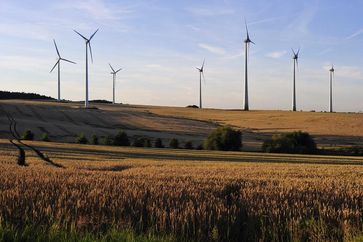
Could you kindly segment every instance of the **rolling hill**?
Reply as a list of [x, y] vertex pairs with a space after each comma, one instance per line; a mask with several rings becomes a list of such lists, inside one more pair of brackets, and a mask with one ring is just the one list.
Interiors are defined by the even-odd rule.
[[39, 139], [42, 133], [48, 133], [51, 140], [61, 142], [73, 142], [78, 134], [83, 133], [89, 136], [95, 134], [102, 138], [116, 133], [118, 129], [125, 130], [131, 137], [148, 137], [152, 139], [162, 138], [166, 144], [171, 138], [178, 138], [181, 142], [193, 141], [194, 145], [200, 144], [210, 131], [221, 125], [230, 125], [243, 131], [244, 150], [249, 151], [259, 150], [263, 141], [274, 134], [297, 130], [305, 131], [312, 134], [320, 147], [326, 148], [339, 146], [363, 145], [363, 114], [341, 113], [290, 112], [286, 111], [259, 111], [243, 112], [239, 110], [196, 109], [175, 107], [166, 107], [131, 105], [114, 105], [102, 103], [94, 103], [92, 109], [84, 109], [81, 103], [59, 103], [52, 101], [0, 100], [0, 138], [10, 138], [9, 125], [5, 112], [11, 114], [17, 122], [17, 128], [20, 134], [30, 128]]

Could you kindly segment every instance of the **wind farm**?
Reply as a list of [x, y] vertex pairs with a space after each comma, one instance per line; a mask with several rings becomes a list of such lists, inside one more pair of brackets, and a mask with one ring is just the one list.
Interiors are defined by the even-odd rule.
[[320, 1], [287, 2], [271, 1], [212, 1], [207, 3], [178, 1], [131, 1], [91, 0], [67, 2], [57, 0], [33, 2], [4, 1], [0, 3], [0, 157], [0, 241], [59, 241], [202, 242], [249, 241], [255, 242], [335, 241], [344, 242], [363, 241], [363, 108], [361, 100], [363, 73], [361, 54], [363, 32], [360, 19], [363, 3], [346, 3], [334, 0], [327, 5]]

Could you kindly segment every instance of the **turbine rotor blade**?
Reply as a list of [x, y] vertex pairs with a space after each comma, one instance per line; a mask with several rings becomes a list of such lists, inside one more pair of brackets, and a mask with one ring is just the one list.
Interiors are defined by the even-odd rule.
[[59, 63], [60, 59], [58, 59], [58, 60], [51, 70], [50, 73], [52, 73], [52, 72]]
[[79, 31], [74, 30], [75, 34], [76, 33], [84, 39], [86, 41], [90, 41], [88, 39], [78, 32]]
[[112, 67], [110, 63], [109, 64], [109, 65], [112, 71], [115, 73], [115, 71], [113, 67]]
[[206, 85], [205, 76], [204, 77], [204, 72], [202, 72], [202, 74], [204, 85]]
[[98, 31], [100, 29], [97, 29], [91, 36], [89, 40], [90, 42], [91, 40], [95, 35]]
[[117, 73], [123, 69], [121, 68], [119, 69], [114, 73]]
[[88, 42], [88, 47], [89, 45], [91, 59], [91, 60], [93, 64], [93, 57], [92, 50], [90, 42]]
[[59, 59], [73, 64], [75, 64], [77, 63], [72, 61], [62, 58]]
[[56, 50], [58, 57], [61, 58], [59, 51], [57, 47], [57, 45], [55, 39], [53, 39]]

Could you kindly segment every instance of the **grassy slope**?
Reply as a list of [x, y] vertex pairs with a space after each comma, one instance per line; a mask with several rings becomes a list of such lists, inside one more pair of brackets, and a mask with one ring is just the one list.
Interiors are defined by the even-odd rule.
[[[82, 109], [80, 103], [65, 103], [59, 104], [54, 102], [36, 101], [10, 100], [0, 102], [1, 107], [12, 114], [17, 121], [20, 132], [27, 128], [31, 129], [40, 137], [40, 133], [49, 132], [51, 139], [57, 141], [74, 141], [74, 137], [81, 132], [90, 135], [94, 133], [100, 136], [114, 134], [116, 129], [123, 129], [133, 136], [147, 136], [151, 138], [164, 138], [167, 143], [170, 138], [175, 137], [183, 141], [193, 140], [195, 144], [200, 143], [210, 131], [219, 125], [230, 125], [244, 130], [244, 138], [245, 150], [258, 150], [264, 140], [273, 134], [295, 130], [301, 130], [306, 131], [314, 135], [319, 145], [325, 147], [363, 144], [363, 125], [362, 127], [363, 114], [298, 112], [276, 111], [259, 111], [245, 112], [233, 110], [197, 109], [168, 107], [116, 105], [99, 104], [95, 105], [98, 109], [90, 110]], [[0, 118], [0, 137], [7, 138], [7, 120], [2, 112]]]

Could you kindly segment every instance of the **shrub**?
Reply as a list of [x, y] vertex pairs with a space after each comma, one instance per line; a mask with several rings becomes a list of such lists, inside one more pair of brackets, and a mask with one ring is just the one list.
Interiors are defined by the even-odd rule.
[[104, 144], [109, 146], [113, 145], [114, 141], [114, 138], [112, 136], [108, 135], [109, 136], [106, 136], [104, 140]]
[[31, 130], [27, 129], [24, 133], [22, 137], [23, 140], [33, 140], [34, 138], [34, 134]]
[[242, 136], [241, 131], [233, 130], [232, 128], [228, 127], [220, 127], [210, 133], [208, 137], [205, 141], [204, 144], [204, 148], [210, 150], [236, 151], [240, 150], [242, 146]]
[[97, 135], [93, 134], [91, 138], [91, 144], [96, 145], [98, 145], [99, 144]]
[[189, 141], [185, 143], [184, 146], [185, 149], [193, 149], [194, 148], [193, 145], [192, 141]]
[[196, 147], [196, 150], [203, 150], [203, 146], [204, 145], [200, 144]]
[[133, 146], [138, 147], [151, 147], [151, 142], [148, 138], [142, 137], [140, 138], [136, 138], [134, 141]]
[[113, 141], [113, 145], [118, 146], [130, 146], [130, 143], [127, 133], [121, 130], [120, 130], [116, 136], [114, 137]]
[[41, 139], [42, 141], [49, 142], [50, 141], [48, 133], [43, 133]]
[[86, 137], [82, 132], [76, 139], [76, 143], [81, 144], [86, 144], [88, 143], [88, 139]]
[[178, 139], [174, 138], [172, 139], [171, 140], [169, 144], [169, 147], [174, 149], [178, 149], [179, 147], [179, 143]]
[[155, 141], [154, 146], [156, 148], [164, 148], [164, 146], [162, 142], [162, 139], [161, 138], [157, 138]]
[[262, 147], [263, 151], [273, 153], [286, 153], [307, 154], [316, 153], [317, 149], [316, 144], [312, 137], [308, 133], [300, 131], [295, 131], [295, 132], [284, 134], [278, 135], [274, 135], [271, 139], [264, 142]]

